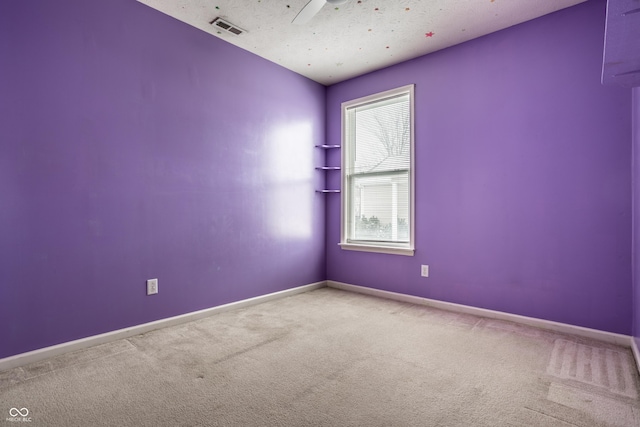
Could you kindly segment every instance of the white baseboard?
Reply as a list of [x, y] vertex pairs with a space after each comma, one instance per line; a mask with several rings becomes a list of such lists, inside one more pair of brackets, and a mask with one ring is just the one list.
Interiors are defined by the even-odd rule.
[[635, 359], [637, 370], [638, 368], [638, 373], [640, 373], [640, 351], [634, 338], [632, 336], [631, 341], [631, 348]]
[[[446, 302], [425, 298], [343, 283], [329, 280], [327, 286], [333, 288], [410, 303], [479, 316], [489, 318], [513, 322], [552, 331], [574, 335], [597, 340], [630, 348], [632, 340], [630, 336], [602, 331], [583, 327], [513, 314], [458, 304]], [[637, 357], [636, 361], [640, 361]]]
[[63, 354], [137, 335], [158, 329], [185, 323], [227, 311], [254, 305], [321, 288], [326, 286], [326, 281], [315, 283], [281, 291], [222, 305], [189, 313], [105, 333], [84, 338], [0, 359], [0, 371], [6, 370], [40, 361]]
[[314, 290], [327, 286], [333, 288], [404, 302], [428, 306], [441, 309], [523, 324], [562, 333], [570, 334], [631, 348], [640, 373], [640, 351], [634, 339], [626, 335], [618, 334], [577, 326], [480, 308], [370, 288], [333, 281], [319, 282], [227, 304], [172, 317], [80, 339], [0, 359], [0, 371], [6, 370], [40, 361], [63, 354], [145, 333], [153, 330], [185, 323], [227, 311], [242, 308], [285, 297]]

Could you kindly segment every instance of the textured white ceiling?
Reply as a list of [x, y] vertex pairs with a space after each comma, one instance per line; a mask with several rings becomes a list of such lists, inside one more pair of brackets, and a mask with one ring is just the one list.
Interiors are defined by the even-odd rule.
[[[318, 82], [328, 85], [454, 45], [580, 3], [586, 0], [350, 0], [345, 4], [337, 7], [326, 4], [308, 24], [301, 26], [290, 23], [309, 0], [137, 0], [151, 7]], [[218, 16], [245, 30], [240, 36], [221, 31], [209, 23]]]

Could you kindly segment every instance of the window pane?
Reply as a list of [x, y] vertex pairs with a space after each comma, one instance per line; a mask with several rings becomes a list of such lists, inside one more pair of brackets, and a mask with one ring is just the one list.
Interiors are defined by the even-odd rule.
[[401, 170], [407, 170], [410, 166], [410, 107], [408, 94], [388, 100], [382, 101], [377, 104], [371, 104], [361, 107], [356, 107], [353, 116], [353, 125], [355, 130], [354, 139], [355, 151], [353, 155], [353, 169], [349, 172], [356, 173], [362, 173]]
[[408, 171], [394, 173], [365, 175], [356, 175], [351, 178], [351, 186], [350, 191], [352, 203], [351, 217], [350, 219], [352, 240], [399, 242], [409, 242], [409, 175]]

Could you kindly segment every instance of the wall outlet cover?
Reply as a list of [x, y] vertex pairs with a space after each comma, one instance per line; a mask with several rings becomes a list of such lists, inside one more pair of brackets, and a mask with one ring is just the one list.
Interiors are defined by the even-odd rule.
[[156, 277], [155, 279], [151, 279], [147, 280], [147, 295], [151, 295], [159, 293], [158, 292], [158, 280]]
[[421, 276], [424, 277], [429, 277], [429, 266], [427, 265], [421, 265]]

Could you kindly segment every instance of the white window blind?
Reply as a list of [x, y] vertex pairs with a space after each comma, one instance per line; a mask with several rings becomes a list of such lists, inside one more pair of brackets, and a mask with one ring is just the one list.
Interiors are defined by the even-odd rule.
[[412, 234], [412, 164], [413, 142], [412, 101], [413, 85], [343, 104], [343, 235], [341, 244], [348, 249], [356, 249], [352, 245], [358, 245], [413, 249]]

